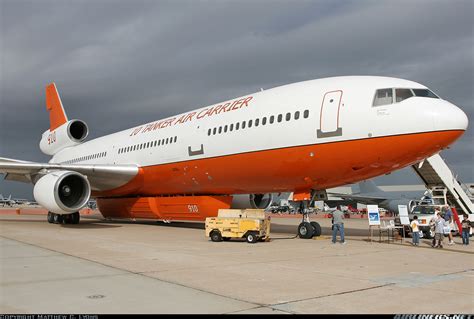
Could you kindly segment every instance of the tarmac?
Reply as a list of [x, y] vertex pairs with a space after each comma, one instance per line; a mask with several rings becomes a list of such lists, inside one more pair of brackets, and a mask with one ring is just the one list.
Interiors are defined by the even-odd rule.
[[272, 218], [272, 241], [253, 244], [239, 241], [213, 243], [205, 236], [203, 223], [179, 222], [168, 224], [152, 221], [106, 221], [98, 213], [83, 215], [79, 225], [60, 225], [48, 224], [43, 214], [16, 215], [12, 210], [0, 209], [0, 313], [56, 313], [93, 314], [116, 313], [138, 314], [157, 313], [213, 313], [259, 314], [342, 313], [369, 314], [426, 313], [474, 313], [474, 243], [463, 247], [460, 237], [455, 237], [456, 244], [442, 249], [430, 248], [428, 239], [422, 239], [419, 247], [411, 246], [411, 238], [388, 242], [378, 242], [379, 235], [368, 241], [368, 223], [366, 219], [347, 219], [345, 223], [347, 245], [332, 244], [330, 238], [330, 219], [318, 218], [323, 230], [323, 236], [310, 240], [295, 238], [296, 226], [301, 220], [292, 216]]

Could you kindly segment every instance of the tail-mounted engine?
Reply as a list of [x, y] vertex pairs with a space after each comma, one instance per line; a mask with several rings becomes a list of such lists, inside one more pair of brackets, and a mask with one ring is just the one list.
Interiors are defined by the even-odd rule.
[[48, 155], [54, 155], [59, 151], [67, 147], [73, 146], [81, 143], [85, 140], [88, 135], [88, 127], [84, 121], [78, 120], [71, 120], [53, 130], [48, 130], [43, 133], [40, 143], [40, 148], [42, 152]]
[[55, 171], [57, 172], [52, 172], [40, 178], [36, 183], [34, 187], [34, 198], [39, 204], [51, 212], [59, 214], [65, 214], [79, 211], [82, 208], [87, 204], [90, 198], [91, 192], [90, 184], [86, 177], [76, 172], [68, 171]]

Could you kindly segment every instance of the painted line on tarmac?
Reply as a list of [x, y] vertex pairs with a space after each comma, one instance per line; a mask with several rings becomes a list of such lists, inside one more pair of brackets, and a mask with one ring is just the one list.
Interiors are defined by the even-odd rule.
[[[276, 307], [293, 303], [318, 299], [329, 297], [342, 295], [359, 292], [364, 291], [381, 288], [389, 286], [393, 286], [396, 284], [394, 283], [386, 283], [388, 284], [379, 285], [371, 287], [364, 288], [346, 291], [331, 294], [313, 297], [300, 299], [298, 300], [290, 301], [279, 303], [268, 305], [268, 307]], [[275, 309], [280, 310], [279, 308], [275, 308]], [[284, 310], [287, 311], [289, 310]]]

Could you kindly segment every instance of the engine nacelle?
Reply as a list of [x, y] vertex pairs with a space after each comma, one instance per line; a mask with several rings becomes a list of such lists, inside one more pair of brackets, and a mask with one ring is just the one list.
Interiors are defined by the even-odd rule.
[[270, 192], [267, 194], [243, 194], [233, 195], [233, 199], [232, 201], [231, 208], [238, 209], [266, 209], [272, 204], [273, 196]]
[[76, 212], [78, 211], [86, 205], [90, 199], [91, 189], [89, 182], [86, 177], [76, 172], [68, 171], [56, 171], [48, 174], [40, 178], [36, 183], [34, 187], [34, 198], [38, 203], [49, 211], [59, 214], [66, 214]]
[[62, 149], [79, 144], [85, 140], [88, 135], [88, 127], [84, 121], [78, 120], [70, 120], [52, 131], [46, 130], [43, 134], [39, 145], [42, 152], [48, 155], [53, 155]]

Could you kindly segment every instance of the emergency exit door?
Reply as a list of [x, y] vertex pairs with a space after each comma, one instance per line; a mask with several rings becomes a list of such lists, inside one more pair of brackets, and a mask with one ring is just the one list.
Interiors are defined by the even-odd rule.
[[320, 114], [320, 126], [317, 132], [317, 137], [320, 138], [340, 136], [342, 135], [342, 127], [340, 127], [339, 119], [341, 103], [342, 99], [343, 92], [340, 90], [336, 90], [334, 91], [326, 92], [323, 98]]

